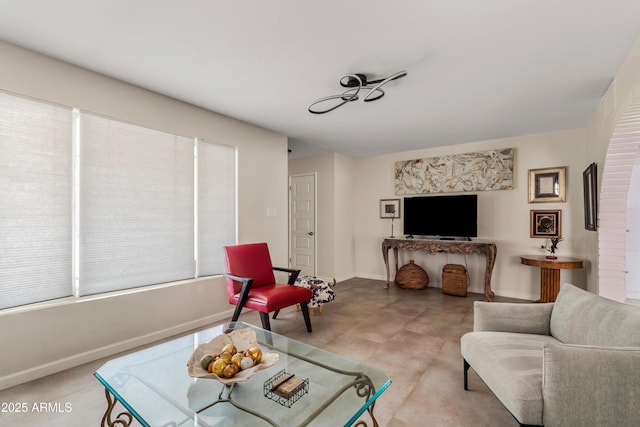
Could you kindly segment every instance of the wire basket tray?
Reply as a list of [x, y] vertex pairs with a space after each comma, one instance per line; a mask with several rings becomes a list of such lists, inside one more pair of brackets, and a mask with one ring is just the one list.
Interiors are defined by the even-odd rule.
[[[309, 392], [309, 378], [303, 380], [288, 373], [284, 370], [281, 370], [265, 382], [263, 388], [264, 392], [264, 396], [280, 404], [289, 408], [305, 394]], [[284, 382], [285, 376], [287, 378]]]

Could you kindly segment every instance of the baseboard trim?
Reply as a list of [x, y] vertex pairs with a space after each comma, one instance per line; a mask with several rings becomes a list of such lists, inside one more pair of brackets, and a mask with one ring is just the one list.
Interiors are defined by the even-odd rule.
[[353, 275], [343, 275], [345, 276], [336, 277], [335, 279], [337, 283], [351, 279], [357, 276]]
[[355, 277], [368, 279], [375, 280], [379, 280], [386, 281], [386, 276], [377, 275], [367, 274], [357, 274], [350, 277], [351, 278]]
[[177, 335], [215, 323], [230, 319], [233, 313], [232, 309], [217, 314], [198, 319], [168, 328], [101, 347], [93, 350], [57, 360], [38, 366], [8, 375], [0, 378], [0, 390], [2, 390], [40, 378], [52, 374], [103, 358], [107, 357]]
[[319, 276], [316, 276], [317, 278], [325, 281], [328, 283], [333, 283], [334, 279], [337, 283], [356, 277], [356, 276], [353, 275], [347, 275], [343, 276], [337, 277]]
[[[531, 294], [516, 293], [507, 291], [500, 290], [500, 292], [496, 292], [496, 290], [492, 289], [496, 295], [502, 297], [534, 301], [538, 299], [538, 296]], [[367, 279], [376, 280], [386, 281], [386, 275], [384, 276], [368, 274], [358, 274], [352, 277], [358, 277]], [[484, 286], [471, 286], [468, 288], [468, 292], [473, 293], [484, 294]], [[428, 286], [436, 288], [441, 288], [441, 282], [431, 281]], [[390, 282], [390, 285], [394, 285], [393, 278]]]

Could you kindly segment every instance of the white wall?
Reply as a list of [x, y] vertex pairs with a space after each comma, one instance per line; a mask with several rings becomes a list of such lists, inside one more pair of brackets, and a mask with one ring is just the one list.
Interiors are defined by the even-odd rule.
[[[394, 194], [394, 165], [396, 161], [458, 153], [515, 147], [515, 188], [511, 190], [479, 192], [479, 238], [495, 240], [498, 248], [498, 255], [493, 274], [493, 289], [498, 295], [528, 299], [538, 299], [540, 274], [538, 269], [522, 265], [518, 255], [543, 253], [539, 246], [546, 240], [529, 238], [529, 210], [534, 209], [561, 209], [564, 241], [560, 243], [559, 255], [581, 257], [584, 252], [584, 238], [582, 172], [585, 167], [585, 130], [571, 130], [560, 132], [488, 141], [365, 158], [347, 159], [331, 155], [289, 160], [290, 174], [318, 172], [318, 215], [331, 217], [337, 231], [318, 228], [319, 275], [350, 276], [385, 279], [386, 275], [381, 252], [381, 241], [392, 232], [389, 220], [379, 218], [379, 199], [400, 198]], [[567, 166], [567, 203], [528, 204], [528, 169]], [[433, 256], [420, 253], [408, 253], [401, 260], [401, 265], [412, 259], [428, 271], [432, 286], [440, 286], [442, 266], [449, 262], [469, 265], [472, 292], [482, 293], [485, 261], [484, 256], [468, 256], [445, 254]], [[585, 270], [562, 271], [561, 279], [585, 288]], [[353, 242], [353, 267], [349, 272], [348, 247]], [[402, 235], [402, 220], [395, 222], [395, 235]], [[336, 227], [340, 223], [345, 223], [345, 228]], [[354, 234], [348, 234], [351, 226]], [[332, 188], [333, 194], [326, 189]]]
[[[598, 166], [598, 182], [600, 187], [603, 181], [602, 177], [606, 167], [605, 160], [613, 132], [621, 117], [629, 106], [640, 99], [640, 37], [626, 57], [590, 121], [586, 131], [587, 142], [586, 147], [586, 157], [587, 163], [596, 162]], [[602, 252], [607, 257], [607, 248], [602, 248], [601, 244], [610, 245], [624, 245], [624, 242], [601, 241], [601, 232], [585, 232], [585, 251], [584, 256], [591, 267], [587, 272], [588, 290], [595, 293], [601, 293], [599, 257]], [[628, 174], [622, 172], [620, 185], [624, 187], [624, 177], [630, 178], [630, 169]], [[600, 200], [599, 209], [602, 209], [602, 192], [599, 187], [598, 195]], [[606, 293], [617, 293], [617, 289], [608, 289]], [[622, 273], [612, 271], [605, 275]], [[604, 197], [617, 197], [609, 194]], [[610, 286], [610, 284], [603, 284], [603, 287]], [[626, 206], [626, 202], [619, 205]], [[602, 218], [602, 211], [598, 214]], [[602, 271], [606, 270], [603, 265]]]
[[319, 157], [289, 160], [288, 165], [290, 175], [310, 174], [316, 173], [316, 221], [317, 227], [315, 231], [316, 243], [316, 276], [327, 278], [333, 277], [335, 269], [333, 254], [333, 249], [335, 245], [335, 211], [334, 188], [335, 176], [334, 154], [328, 154]]
[[354, 231], [355, 222], [357, 218], [356, 214], [358, 210], [355, 204], [355, 197], [353, 184], [355, 176], [355, 160], [347, 156], [335, 154], [335, 198], [336, 202], [335, 211], [335, 223], [336, 223], [334, 240], [336, 243], [334, 253], [335, 264], [334, 277], [338, 280], [345, 280], [354, 276], [355, 250]]
[[315, 233], [317, 240], [317, 256], [316, 275], [326, 279], [345, 280], [354, 276], [354, 197], [353, 193], [354, 167], [354, 159], [335, 153], [312, 157], [289, 160], [289, 175], [316, 173], [317, 201], [316, 207], [317, 215], [317, 229]]
[[629, 190], [627, 204], [627, 217], [626, 266], [628, 273], [626, 279], [626, 297], [640, 301], [640, 265], [637, 260], [640, 260], [640, 151], [639, 151], [633, 168]]
[[[565, 240], [560, 244], [559, 255], [580, 257], [584, 248], [582, 196], [582, 172], [584, 164], [584, 130], [572, 130], [546, 134], [510, 138], [407, 152], [375, 157], [357, 159], [355, 187], [356, 214], [355, 231], [356, 276], [381, 279], [387, 276], [381, 254], [381, 240], [390, 233], [389, 220], [379, 219], [379, 199], [402, 198], [394, 195], [394, 165], [396, 161], [511, 147], [515, 148], [514, 177], [515, 185], [513, 190], [489, 191], [478, 192], [478, 238], [496, 241], [498, 252], [492, 278], [492, 288], [497, 295], [528, 299], [538, 299], [540, 274], [538, 269], [522, 265], [518, 256], [528, 254], [543, 254], [540, 245], [547, 240], [530, 238], [529, 211], [533, 209], [562, 209], [562, 234]], [[528, 169], [567, 166], [567, 203], [528, 204]], [[426, 270], [433, 285], [440, 286], [442, 266], [448, 262], [465, 264], [464, 256], [445, 254], [433, 256], [417, 252], [404, 254], [401, 265], [412, 259]], [[470, 291], [483, 293], [485, 256], [467, 256], [471, 280]], [[584, 272], [579, 270], [561, 272], [561, 280], [570, 282], [585, 288]], [[401, 234], [402, 225], [397, 223], [396, 234]]]
[[[0, 42], [0, 89], [5, 91], [82, 109], [152, 128], [238, 147], [238, 222], [240, 242], [267, 241], [275, 264], [286, 265], [288, 253], [287, 229], [287, 141], [286, 137], [120, 82], [11, 45]], [[27, 307], [0, 311], [0, 342], [4, 351], [0, 352], [0, 389], [66, 368], [229, 317], [232, 307], [227, 303], [223, 280], [219, 276], [164, 286], [151, 287], [140, 291], [119, 293], [114, 296], [64, 300]], [[267, 216], [267, 208], [275, 208], [276, 217]]]

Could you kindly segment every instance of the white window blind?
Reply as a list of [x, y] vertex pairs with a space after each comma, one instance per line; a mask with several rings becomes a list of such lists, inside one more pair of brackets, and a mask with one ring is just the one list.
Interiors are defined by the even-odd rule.
[[231, 147], [198, 141], [198, 174], [198, 276], [220, 274], [224, 272], [224, 264], [222, 254], [222, 247], [236, 243], [236, 149]]
[[87, 295], [191, 278], [195, 276], [194, 255], [194, 140], [83, 113], [81, 123], [80, 174], [79, 279], [80, 295]]
[[70, 296], [72, 292], [71, 243], [72, 209], [71, 153], [72, 148], [72, 112], [68, 109], [0, 93], [0, 309]]
[[211, 144], [113, 120], [0, 92], [0, 241], [0, 309], [66, 297], [90, 295], [222, 273], [224, 269], [221, 247], [236, 242], [236, 149], [231, 147]]

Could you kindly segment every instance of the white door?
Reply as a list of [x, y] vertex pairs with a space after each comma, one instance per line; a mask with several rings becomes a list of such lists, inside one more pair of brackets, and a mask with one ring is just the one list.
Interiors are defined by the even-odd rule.
[[300, 275], [308, 275], [315, 276], [315, 244], [316, 240], [315, 231], [315, 175], [290, 176], [290, 267], [301, 270]]

